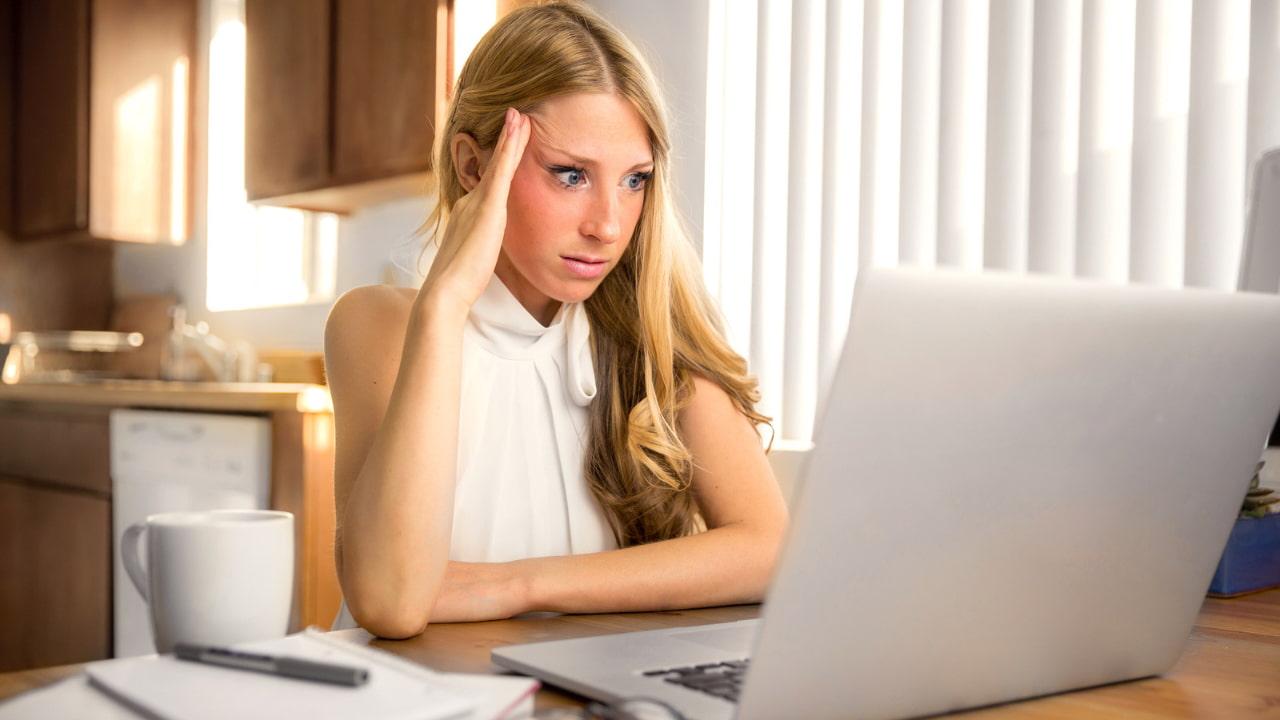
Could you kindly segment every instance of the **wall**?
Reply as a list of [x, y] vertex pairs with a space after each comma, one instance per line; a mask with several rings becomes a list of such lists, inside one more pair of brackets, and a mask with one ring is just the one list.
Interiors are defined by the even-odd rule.
[[[142, 292], [176, 295], [188, 308], [188, 322], [207, 321], [214, 334], [227, 339], [245, 340], [261, 350], [274, 349], [317, 351], [322, 350], [323, 328], [331, 302], [219, 312], [210, 312], [205, 304], [207, 240], [203, 218], [197, 218], [195, 235], [186, 245], [178, 247], [121, 245], [117, 256], [116, 281], [118, 295]], [[414, 199], [383, 205], [343, 218], [340, 222], [336, 286], [338, 293], [359, 286], [379, 283], [390, 278], [404, 285], [409, 277], [393, 267], [393, 256], [412, 254], [413, 233], [426, 217], [431, 205], [426, 199]]]
[[[695, 241], [699, 248], [704, 177], [706, 74], [690, 70], [705, 66], [709, 0], [653, 0], [639, 4], [631, 0], [593, 0], [598, 9], [631, 37], [651, 61], [672, 107], [675, 156], [673, 166], [677, 198]], [[206, 320], [214, 333], [226, 338], [246, 340], [260, 349], [286, 349], [316, 351], [322, 349], [323, 327], [330, 303], [210, 313], [205, 304], [205, 218], [197, 211], [195, 236], [183, 247], [119, 246], [115, 274], [117, 295], [139, 292], [176, 294], [188, 307], [189, 321]], [[393, 256], [406, 254], [403, 247], [431, 209], [428, 198], [379, 206], [343, 219], [340, 232], [337, 289], [339, 293], [357, 286], [382, 282], [390, 274], [403, 283], [409, 281], [407, 274], [393, 270]], [[203, 195], [203, 181], [195, 183], [198, 195]], [[203, 174], [201, 152], [196, 172]], [[196, 135], [204, 137], [199, 124]]]

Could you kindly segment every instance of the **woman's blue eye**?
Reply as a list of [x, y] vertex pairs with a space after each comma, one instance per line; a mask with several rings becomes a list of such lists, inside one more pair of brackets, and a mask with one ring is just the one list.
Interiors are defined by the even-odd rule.
[[584, 181], [584, 172], [581, 168], [565, 167], [551, 167], [552, 174], [563, 184], [570, 187], [577, 187]]
[[643, 190], [646, 186], [648, 181], [652, 175], [652, 171], [647, 172], [641, 172], [633, 173], [624, 178], [624, 185], [627, 189], [635, 191]]

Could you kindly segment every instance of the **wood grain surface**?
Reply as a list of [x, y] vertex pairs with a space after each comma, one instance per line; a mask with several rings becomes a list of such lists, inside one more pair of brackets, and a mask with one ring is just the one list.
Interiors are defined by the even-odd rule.
[[[1280, 717], [1280, 589], [1233, 599], [1207, 599], [1178, 664], [1166, 675], [964, 712], [964, 720], [1035, 719], [1222, 719]], [[759, 606], [750, 605], [674, 612], [568, 616], [544, 614], [486, 623], [435, 625], [416, 638], [400, 641], [377, 640], [360, 630], [342, 631], [338, 636], [370, 645], [442, 671], [498, 672], [489, 659], [490, 648], [515, 643], [738, 620], [759, 615]], [[0, 700], [76, 674], [79, 666], [67, 666], [0, 675]], [[537, 694], [537, 709], [580, 706], [581, 698], [546, 687]]]

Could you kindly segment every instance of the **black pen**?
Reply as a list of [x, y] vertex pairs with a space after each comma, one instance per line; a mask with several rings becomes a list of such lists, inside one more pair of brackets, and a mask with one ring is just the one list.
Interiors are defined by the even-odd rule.
[[176, 643], [175, 655], [180, 659], [210, 664], [230, 668], [254, 671], [305, 680], [350, 686], [360, 686], [369, 679], [369, 671], [364, 668], [321, 662], [286, 656], [275, 656], [186, 643]]

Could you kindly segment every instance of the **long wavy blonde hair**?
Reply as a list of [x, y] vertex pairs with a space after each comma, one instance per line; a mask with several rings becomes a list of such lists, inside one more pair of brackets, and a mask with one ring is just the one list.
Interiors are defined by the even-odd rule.
[[672, 207], [669, 186], [670, 150], [667, 115], [652, 72], [636, 48], [618, 31], [581, 3], [569, 1], [519, 8], [504, 17], [480, 40], [461, 71], [444, 128], [437, 135], [435, 172], [439, 202], [424, 227], [438, 239], [456, 202], [465, 194], [454, 167], [449, 140], [459, 133], [469, 133], [483, 149], [494, 147], [509, 106], [527, 114], [549, 98], [575, 93], [613, 93], [629, 101], [648, 127], [654, 166], [633, 238], [619, 262], [584, 305], [592, 322], [598, 393], [591, 406], [585, 472], [590, 489], [608, 517], [620, 547], [687, 535], [702, 526], [690, 491], [694, 459], [678, 433], [676, 415], [691, 399], [694, 373], [721, 386], [738, 409], [757, 426], [770, 421], [754, 409], [760, 394], [745, 362], [726, 342], [720, 317], [701, 280], [698, 258]]

